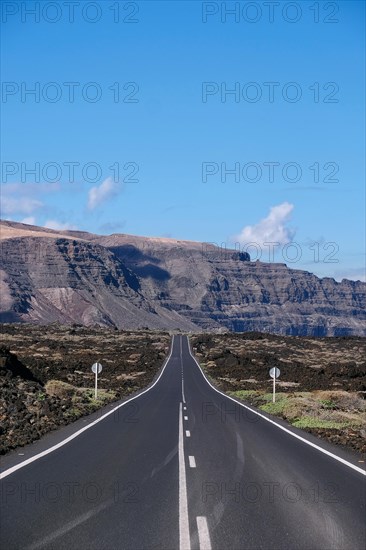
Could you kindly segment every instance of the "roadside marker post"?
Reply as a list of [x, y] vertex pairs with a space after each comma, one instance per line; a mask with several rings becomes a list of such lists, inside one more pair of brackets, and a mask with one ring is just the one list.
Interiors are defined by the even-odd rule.
[[98, 375], [102, 370], [102, 366], [101, 364], [97, 362], [92, 365], [91, 369], [95, 374], [95, 399], [97, 399], [97, 391]]
[[280, 375], [280, 369], [276, 367], [269, 369], [269, 374], [270, 376], [273, 380], [273, 397], [272, 402], [275, 403], [276, 387], [276, 377], [277, 379]]

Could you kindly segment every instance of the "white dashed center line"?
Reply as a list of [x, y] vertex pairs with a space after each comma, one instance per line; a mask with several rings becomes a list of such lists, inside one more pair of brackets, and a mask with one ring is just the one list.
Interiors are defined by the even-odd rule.
[[204, 516], [199, 516], [195, 519], [197, 520], [197, 524], [199, 540], [199, 544], [200, 550], [210, 550], [212, 549], [209, 532], [207, 522], [207, 518]]

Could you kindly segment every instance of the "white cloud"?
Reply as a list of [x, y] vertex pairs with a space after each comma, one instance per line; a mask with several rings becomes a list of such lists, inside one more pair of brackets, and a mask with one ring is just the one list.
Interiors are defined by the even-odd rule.
[[43, 200], [44, 195], [48, 193], [54, 192], [59, 190], [59, 185], [55, 184], [26, 184], [17, 182], [19, 183], [12, 183], [4, 184], [1, 189], [1, 215], [9, 218], [11, 215], [22, 215], [29, 216], [39, 209], [44, 209], [45, 207]]
[[271, 207], [268, 217], [261, 219], [258, 224], [245, 226], [239, 234], [235, 236], [235, 240], [241, 244], [256, 243], [261, 246], [265, 243], [279, 243], [279, 245], [283, 245], [287, 244], [293, 240], [296, 231], [287, 225], [294, 207], [294, 205], [287, 202], [285, 202], [279, 205]]
[[111, 177], [106, 178], [100, 186], [96, 186], [90, 189], [88, 196], [88, 209], [93, 210], [102, 203], [117, 195], [120, 189], [117, 183], [113, 181]]
[[51, 229], [58, 230], [76, 230], [78, 229], [76, 225], [67, 222], [65, 223], [59, 222], [56, 220], [47, 220], [44, 225], [44, 227]]
[[27, 215], [31, 214], [36, 210], [42, 207], [43, 203], [36, 199], [29, 197], [19, 197], [14, 198], [10, 196], [3, 195], [1, 201], [1, 215], [18, 214], [23, 214]]
[[34, 216], [30, 216], [21, 220], [20, 223], [26, 224], [29, 225], [36, 225], [36, 218]]

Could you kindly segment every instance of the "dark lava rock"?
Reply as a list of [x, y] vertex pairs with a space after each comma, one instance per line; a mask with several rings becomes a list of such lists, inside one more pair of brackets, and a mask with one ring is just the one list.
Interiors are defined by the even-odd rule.
[[36, 378], [34, 376], [31, 370], [30, 370], [19, 361], [16, 355], [11, 353], [7, 347], [1, 346], [0, 349], [0, 370], [3, 371], [10, 372], [12, 376], [18, 376], [25, 380], [31, 381], [39, 383], [41, 382]]

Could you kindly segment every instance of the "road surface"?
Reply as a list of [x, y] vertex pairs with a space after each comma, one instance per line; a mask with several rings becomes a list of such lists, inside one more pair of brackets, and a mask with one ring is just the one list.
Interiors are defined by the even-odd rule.
[[19, 549], [86, 550], [225, 550], [316, 549], [363, 550], [365, 546], [365, 476], [355, 462], [345, 460], [334, 447], [321, 445], [317, 449], [311, 436], [296, 437], [299, 431], [285, 431], [282, 423], [274, 423], [227, 398], [208, 383], [191, 354], [187, 337], [177, 335], [173, 339], [170, 355], [160, 376], [151, 388], [78, 434], [71, 440], [41, 457], [34, 456], [29, 463], [17, 465], [2, 472], [1, 489], [1, 548], [5, 550]]

